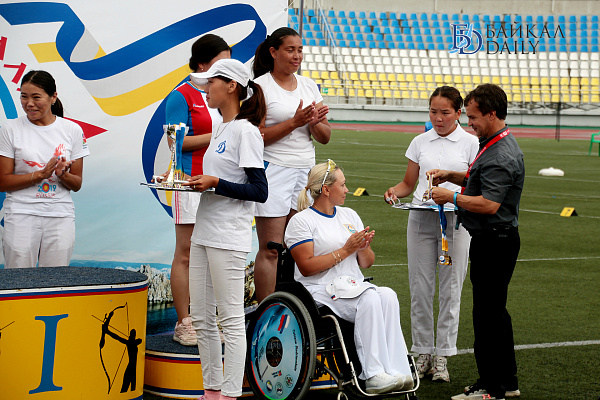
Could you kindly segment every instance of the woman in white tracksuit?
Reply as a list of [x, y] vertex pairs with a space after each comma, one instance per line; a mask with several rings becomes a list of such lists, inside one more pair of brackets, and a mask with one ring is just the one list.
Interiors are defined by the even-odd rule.
[[[437, 265], [442, 249], [442, 241], [438, 211], [410, 210], [407, 228], [407, 248], [411, 297], [412, 351], [419, 354], [416, 365], [420, 376], [431, 375], [433, 380], [448, 381], [447, 357], [457, 354], [456, 342], [458, 330], [461, 292], [467, 269], [470, 236], [462, 226], [455, 231], [456, 214], [451, 210], [444, 211], [447, 221], [447, 236], [452, 265]], [[406, 197], [413, 193], [413, 203], [419, 204], [423, 202], [423, 196], [428, 187], [427, 170], [437, 168], [466, 171], [478, 152], [478, 141], [476, 137], [464, 131], [458, 122], [463, 101], [459, 91], [452, 87], [444, 86], [436, 88], [429, 100], [429, 114], [433, 128], [414, 138], [406, 152], [408, 164], [403, 181], [386, 191], [385, 198], [388, 203], [393, 203], [399, 198]], [[435, 293], [436, 271], [439, 279], [439, 311], [437, 325], [437, 341], [434, 330], [433, 301]], [[460, 187], [449, 182], [442, 185], [458, 193]], [[436, 204], [429, 200], [430, 205]]]

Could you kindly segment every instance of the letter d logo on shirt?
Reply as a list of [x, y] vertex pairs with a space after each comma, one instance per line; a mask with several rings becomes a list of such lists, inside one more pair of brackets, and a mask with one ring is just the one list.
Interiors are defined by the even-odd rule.
[[214, 151], [220, 154], [224, 152], [226, 148], [226, 141], [222, 141], [224, 142], [219, 143], [218, 148]]

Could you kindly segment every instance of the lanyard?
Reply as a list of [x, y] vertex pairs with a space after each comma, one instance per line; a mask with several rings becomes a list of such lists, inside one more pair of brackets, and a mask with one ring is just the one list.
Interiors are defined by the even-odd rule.
[[[508, 128], [505, 131], [499, 134], [487, 143], [479, 152], [476, 156], [472, 163], [470, 164], [466, 174], [464, 182], [469, 178], [472, 167], [477, 160], [487, 149], [500, 140], [507, 136], [510, 132]], [[464, 191], [466, 187], [466, 186], [462, 186], [461, 189], [461, 193], [462, 195]]]
[[438, 205], [440, 221], [440, 225], [442, 238], [442, 255], [439, 256], [439, 265], [452, 265], [451, 258], [449, 254], [449, 247], [447, 237], [446, 235], [447, 221], [444, 211], [444, 205]]

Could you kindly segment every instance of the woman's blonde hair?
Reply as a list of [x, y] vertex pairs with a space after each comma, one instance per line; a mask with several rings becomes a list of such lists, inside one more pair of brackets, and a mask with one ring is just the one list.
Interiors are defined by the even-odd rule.
[[[323, 185], [330, 185], [336, 182], [336, 176], [335, 172], [341, 168], [336, 165], [327, 172], [328, 162], [315, 165], [309, 172], [307, 186], [300, 192], [297, 203], [297, 210], [302, 211], [310, 206], [309, 194], [311, 196], [314, 202], [321, 194], [321, 189]], [[324, 184], [323, 182], [324, 178], [327, 173]]]

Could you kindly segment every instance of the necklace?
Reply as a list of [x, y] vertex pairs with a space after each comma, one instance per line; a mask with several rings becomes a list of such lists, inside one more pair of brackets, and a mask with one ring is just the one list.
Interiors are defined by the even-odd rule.
[[[214, 136], [214, 139], [217, 139], [225, 130], [230, 123], [235, 120], [235, 115], [234, 118], [225, 124], [221, 123], [218, 127]], [[221, 129], [219, 128], [224, 127]]]

